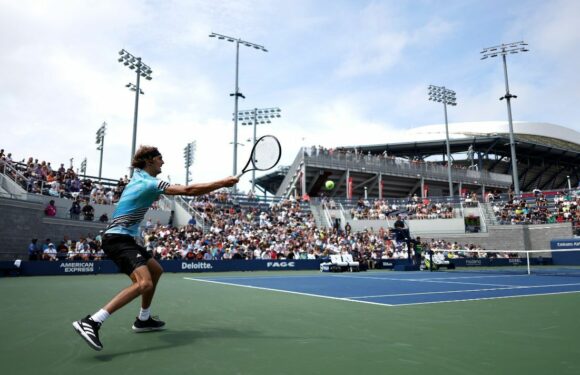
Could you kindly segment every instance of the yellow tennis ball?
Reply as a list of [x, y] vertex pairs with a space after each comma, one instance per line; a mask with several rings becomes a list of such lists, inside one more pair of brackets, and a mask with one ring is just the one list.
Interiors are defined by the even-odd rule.
[[328, 190], [332, 190], [334, 188], [335, 184], [333, 181], [329, 180], [328, 179], [325, 183], [325, 188]]

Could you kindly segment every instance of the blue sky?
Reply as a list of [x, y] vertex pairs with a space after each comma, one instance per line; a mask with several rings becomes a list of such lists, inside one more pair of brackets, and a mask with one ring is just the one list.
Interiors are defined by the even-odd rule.
[[[198, 148], [192, 173], [194, 181], [209, 181], [232, 173], [233, 101], [229, 95], [234, 89], [235, 45], [207, 37], [211, 31], [240, 38], [267, 47], [268, 53], [245, 47], [240, 48], [240, 88], [246, 99], [240, 101], [240, 109], [281, 107], [283, 117], [258, 128], [258, 134], [274, 134], [280, 138], [284, 149], [282, 163], [291, 164], [301, 145], [337, 146], [407, 141], [410, 128], [444, 122], [442, 107], [427, 100], [427, 85], [432, 84], [449, 87], [457, 92], [458, 106], [449, 110], [449, 122], [506, 120], [506, 105], [497, 99], [505, 93], [501, 59], [480, 61], [479, 53], [484, 47], [523, 40], [529, 43], [530, 53], [508, 57], [511, 91], [518, 96], [513, 105], [514, 120], [555, 123], [579, 131], [580, 99], [580, 31], [577, 20], [580, 2], [572, 0], [537, 1], [306, 1], [120, 1], [0, 1], [0, 80], [1, 146], [19, 159], [32, 156], [58, 164], [74, 158], [76, 167], [87, 156], [89, 174], [97, 175], [99, 154], [94, 143], [95, 133], [103, 121], [108, 122], [103, 174], [114, 179], [126, 174], [131, 146], [134, 96], [124, 85], [135, 80], [134, 74], [116, 60], [121, 47], [140, 57], [153, 69], [153, 80], [144, 82], [139, 114], [138, 144], [157, 144], [167, 161], [161, 178], [184, 183], [183, 150], [187, 142], [197, 140]], [[239, 142], [245, 142], [253, 134], [250, 127], [239, 127]], [[239, 147], [238, 167], [243, 166], [250, 146]], [[248, 187], [246, 175], [241, 188]]]

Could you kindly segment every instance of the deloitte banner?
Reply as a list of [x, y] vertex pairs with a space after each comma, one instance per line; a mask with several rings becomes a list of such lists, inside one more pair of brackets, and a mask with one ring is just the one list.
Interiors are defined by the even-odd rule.
[[[289, 270], [318, 270], [322, 260], [234, 260], [194, 261], [164, 260], [159, 262], [166, 272], [213, 272], [246, 271]], [[20, 269], [20, 274], [25, 276], [48, 275], [68, 275], [91, 274], [113, 274], [119, 272], [117, 267], [111, 260], [105, 260], [101, 261], [22, 261]]]
[[322, 260], [242, 260], [186, 261], [162, 261], [160, 262], [166, 272], [217, 272], [240, 271], [256, 271], [279, 270], [313, 270], [318, 269]]

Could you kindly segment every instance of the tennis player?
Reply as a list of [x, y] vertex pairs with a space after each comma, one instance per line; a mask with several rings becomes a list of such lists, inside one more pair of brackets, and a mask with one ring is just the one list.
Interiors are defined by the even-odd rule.
[[121, 291], [102, 308], [95, 313], [73, 323], [73, 327], [82, 338], [95, 350], [102, 350], [103, 346], [99, 338], [99, 330], [103, 322], [112, 314], [139, 296], [141, 296], [141, 309], [132, 327], [133, 331], [140, 332], [159, 330], [163, 328], [166, 323], [151, 316], [150, 308], [157, 284], [163, 271], [161, 265], [141, 246], [136, 243], [135, 237], [139, 235], [139, 226], [151, 205], [161, 194], [172, 195], [186, 195], [190, 196], [201, 195], [223, 187], [231, 187], [239, 181], [237, 177], [229, 177], [209, 183], [199, 183], [186, 186], [172, 185], [156, 178], [160, 173], [164, 162], [157, 148], [149, 146], [141, 146], [133, 157], [132, 164], [134, 174], [130, 182], [125, 188], [109, 225], [102, 238], [103, 249], [109, 259], [115, 262], [119, 269], [130, 277], [132, 284]]

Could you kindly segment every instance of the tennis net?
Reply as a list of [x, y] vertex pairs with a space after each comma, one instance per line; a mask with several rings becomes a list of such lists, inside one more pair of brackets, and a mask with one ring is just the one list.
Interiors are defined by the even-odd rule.
[[424, 265], [426, 269], [436, 271], [474, 272], [497, 273], [514, 274], [580, 276], [580, 249], [560, 249], [556, 250], [468, 250], [434, 250], [424, 254]]

